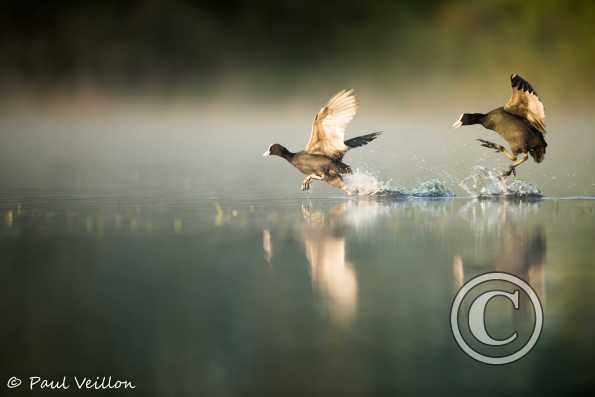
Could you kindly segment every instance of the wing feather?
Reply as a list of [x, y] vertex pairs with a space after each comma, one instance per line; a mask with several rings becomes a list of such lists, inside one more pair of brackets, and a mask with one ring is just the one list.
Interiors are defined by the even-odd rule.
[[524, 118], [535, 128], [545, 134], [545, 112], [544, 107], [536, 92], [530, 84], [520, 76], [514, 73], [511, 77], [512, 95], [511, 97], [504, 107], [504, 109], [508, 112]]
[[356, 114], [358, 105], [352, 89], [341, 91], [331, 98], [327, 104], [317, 114], [313, 123], [310, 139], [306, 147], [306, 152], [313, 154], [322, 154], [334, 158], [341, 158], [349, 148], [344, 142], [345, 130]]

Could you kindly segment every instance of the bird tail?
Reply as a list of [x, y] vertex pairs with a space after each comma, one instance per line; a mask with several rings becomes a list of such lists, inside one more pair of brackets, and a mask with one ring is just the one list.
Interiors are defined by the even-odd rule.
[[350, 148], [351, 149], [362, 146], [366, 145], [374, 140], [383, 133], [381, 132], [383, 131], [379, 131], [356, 137], [344, 141], [344, 144]]
[[466, 125], [481, 124], [481, 119], [487, 115], [480, 113], [462, 113], [459, 118], [452, 126], [455, 128]]
[[534, 160], [538, 163], [542, 162], [544, 160], [545, 152], [546, 152], [545, 147], [539, 146], [540, 147], [533, 148], [529, 150], [530, 153]]
[[543, 140], [542, 144], [529, 149], [530, 154], [537, 163], [541, 163], [544, 159], [545, 156], [547, 143]]
[[346, 167], [342, 167], [341, 170], [340, 169], [342, 175], [349, 175], [353, 173], [353, 172], [350, 166], [346, 165], [344, 166]]

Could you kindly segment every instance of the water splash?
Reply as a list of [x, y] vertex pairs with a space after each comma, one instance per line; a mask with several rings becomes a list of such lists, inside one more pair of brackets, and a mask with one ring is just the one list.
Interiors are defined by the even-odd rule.
[[368, 196], [389, 193], [398, 195], [403, 194], [403, 189], [399, 187], [391, 187], [391, 180], [385, 181], [381, 180], [377, 175], [370, 171], [365, 170], [355, 169], [352, 174], [344, 177], [344, 181], [349, 192], [355, 195], [362, 196]]
[[450, 191], [446, 185], [442, 180], [436, 178], [426, 181], [422, 182], [408, 192], [408, 195], [415, 197], [450, 197], [454, 196], [454, 193]]
[[483, 198], [497, 197], [514, 198], [539, 198], [543, 196], [542, 192], [534, 185], [528, 182], [518, 179], [502, 178], [498, 171], [480, 166], [474, 166], [471, 174], [459, 182], [459, 186], [472, 197]]
[[381, 180], [378, 176], [369, 171], [357, 169], [352, 173], [354, 174], [343, 177], [349, 191], [355, 195], [383, 198], [402, 199], [409, 197], [451, 197], [455, 195], [449, 190], [444, 182], [439, 179], [433, 179], [420, 183], [412, 189], [407, 189], [399, 185], [393, 186], [390, 180], [386, 181]]

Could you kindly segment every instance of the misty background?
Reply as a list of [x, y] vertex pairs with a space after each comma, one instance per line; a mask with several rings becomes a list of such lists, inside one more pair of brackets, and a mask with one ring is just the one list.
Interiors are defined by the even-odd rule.
[[[153, 1], [52, 2], [48, 3], [8, 2], [0, 16], [0, 183], [4, 192], [38, 189], [98, 192], [128, 189], [190, 189], [212, 194], [241, 193], [295, 193], [302, 176], [278, 159], [261, 159], [260, 154], [274, 141], [298, 151], [307, 143], [313, 116], [337, 90], [354, 87], [360, 101], [360, 111], [346, 132], [348, 136], [379, 130], [386, 131], [380, 140], [345, 157], [354, 168], [366, 169], [395, 184], [410, 185], [436, 176], [447, 181], [456, 192], [457, 182], [469, 174], [474, 165], [505, 168], [505, 158], [480, 147], [474, 139], [481, 138], [501, 142], [499, 136], [478, 126], [454, 130], [449, 127], [462, 111], [484, 112], [504, 104], [510, 95], [509, 74], [518, 72], [536, 88], [546, 107], [548, 152], [543, 164], [528, 163], [519, 168], [519, 177], [538, 185], [547, 195], [594, 195], [592, 113], [595, 63], [595, 4], [589, 1], [437, 1], [311, 2], [238, 0], [223, 2]], [[331, 192], [320, 184], [314, 184], [315, 191]]]

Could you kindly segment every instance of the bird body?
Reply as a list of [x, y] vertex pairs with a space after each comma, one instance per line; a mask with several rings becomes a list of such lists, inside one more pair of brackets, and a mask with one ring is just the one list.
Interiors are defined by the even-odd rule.
[[348, 150], [365, 145], [377, 138], [381, 133], [372, 133], [345, 140], [344, 135], [345, 129], [356, 113], [357, 105], [355, 97], [352, 90], [342, 90], [333, 97], [329, 101], [316, 115], [313, 124], [310, 139], [304, 151], [293, 153], [280, 144], [272, 144], [263, 156], [275, 155], [284, 158], [306, 176], [302, 185], [302, 190], [308, 190], [313, 179], [323, 181], [332, 186], [343, 190], [349, 193], [343, 181], [343, 175], [351, 174], [351, 168], [342, 161], [344, 155]]
[[[530, 154], [537, 163], [543, 162], [547, 145], [544, 137], [545, 131], [545, 114], [543, 105], [532, 86], [517, 74], [511, 76], [512, 95], [508, 102], [502, 107], [497, 108], [485, 114], [479, 113], [463, 113], [452, 126], [456, 128], [466, 125], [480, 124], [486, 128], [495, 131], [509, 144], [510, 153], [502, 146], [479, 138], [482, 146], [504, 153], [510, 160], [514, 162], [503, 176], [508, 176], [512, 173], [516, 173], [516, 167], [525, 162]], [[521, 159], [517, 160], [520, 154]]]
[[523, 118], [505, 111], [503, 107], [501, 107], [491, 111], [485, 115], [481, 122], [484, 127], [498, 133], [509, 145], [512, 153], [516, 155], [529, 152], [537, 163], [543, 161], [543, 156], [538, 156], [539, 148], [543, 146], [545, 152], [546, 143], [542, 133], [532, 126]]
[[302, 151], [294, 153], [291, 152], [280, 144], [273, 144], [268, 151], [271, 155], [276, 155], [283, 158], [304, 174], [307, 175], [315, 174], [322, 177], [333, 177], [352, 173], [349, 166], [341, 161], [321, 154], [312, 154], [305, 151]]
[[325, 176], [333, 177], [338, 175], [351, 174], [351, 168], [340, 160], [331, 158], [324, 155], [312, 154], [303, 151], [295, 154], [289, 162], [304, 174], [308, 175], [313, 174], [318, 174], [320, 171]]

